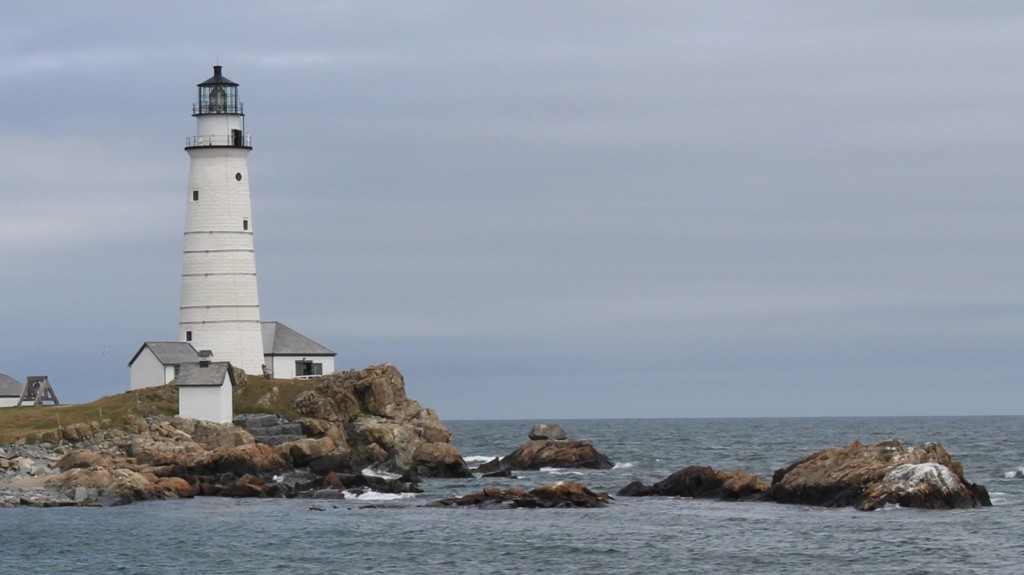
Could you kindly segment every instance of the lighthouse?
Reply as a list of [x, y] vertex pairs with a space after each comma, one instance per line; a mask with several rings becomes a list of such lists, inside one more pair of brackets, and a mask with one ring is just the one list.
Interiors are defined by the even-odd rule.
[[190, 158], [187, 193], [179, 319], [179, 341], [188, 342], [197, 350], [211, 350], [216, 361], [229, 362], [251, 374], [261, 372], [264, 354], [261, 330], [247, 157], [252, 149], [250, 136], [245, 130], [243, 106], [238, 97], [238, 85], [222, 75], [222, 66], [213, 66], [213, 76], [199, 84], [193, 115], [196, 119], [196, 134], [187, 138], [185, 149]]

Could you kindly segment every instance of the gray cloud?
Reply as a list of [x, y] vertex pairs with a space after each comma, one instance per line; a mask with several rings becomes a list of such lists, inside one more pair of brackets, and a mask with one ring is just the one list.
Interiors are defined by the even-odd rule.
[[216, 58], [240, 85], [256, 147], [250, 159], [263, 316], [284, 322], [338, 350], [341, 368], [392, 360], [406, 373], [410, 393], [448, 418], [1006, 413], [1020, 402], [1022, 300], [1020, 163], [1024, 82], [1012, 63], [1024, 39], [1024, 10], [1013, 3], [691, 3], [435, 3], [399, 7], [337, 3], [248, 3], [244, 7], [186, 3], [165, 7], [112, 3], [87, 11], [14, 7], [0, 27], [0, 135], [4, 198], [0, 216], [4, 325], [12, 337], [0, 370], [18, 378], [45, 371], [64, 394], [78, 401], [127, 388], [127, 361], [141, 342], [175, 335], [187, 158], [181, 149], [194, 127], [189, 104]]

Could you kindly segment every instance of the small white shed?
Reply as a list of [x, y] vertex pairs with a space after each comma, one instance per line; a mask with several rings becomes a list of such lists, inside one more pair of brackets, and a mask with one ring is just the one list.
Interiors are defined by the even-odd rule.
[[268, 375], [278, 379], [289, 379], [299, 377], [311, 377], [333, 373], [335, 369], [335, 352], [328, 348], [297, 332], [284, 324], [274, 321], [268, 321], [261, 324], [264, 350], [264, 364]]
[[181, 364], [176, 381], [179, 393], [179, 416], [183, 418], [196, 419], [229, 424], [233, 419], [233, 388], [235, 381], [231, 364], [227, 362], [211, 362], [203, 360], [197, 363]]
[[199, 361], [199, 355], [191, 343], [183, 342], [154, 342], [150, 341], [143, 344], [128, 364], [130, 371], [130, 390], [133, 390], [163, 385], [176, 378], [180, 366], [189, 363], [195, 363]]
[[0, 373], [0, 407], [12, 407], [17, 405], [24, 386], [13, 378], [5, 374]]

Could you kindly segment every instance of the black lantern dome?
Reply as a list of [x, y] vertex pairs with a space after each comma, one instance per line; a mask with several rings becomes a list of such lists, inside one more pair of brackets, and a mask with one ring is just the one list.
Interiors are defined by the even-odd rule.
[[194, 106], [193, 115], [220, 114], [230, 114], [243, 115], [243, 106], [238, 100], [237, 91], [238, 85], [222, 75], [222, 69], [220, 65], [213, 66], [214, 75], [198, 85], [198, 101]]

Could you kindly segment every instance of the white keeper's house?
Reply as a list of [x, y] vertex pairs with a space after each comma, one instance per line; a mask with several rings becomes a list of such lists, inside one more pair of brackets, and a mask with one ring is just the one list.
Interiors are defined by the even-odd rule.
[[262, 322], [262, 331], [264, 358], [267, 374], [274, 378], [285, 379], [316, 376], [333, 373], [335, 369], [334, 360], [337, 353], [299, 333], [279, 321]]
[[175, 379], [182, 365], [199, 362], [198, 351], [188, 342], [145, 342], [140, 348], [129, 363], [130, 373], [130, 389], [132, 390], [163, 385]]

